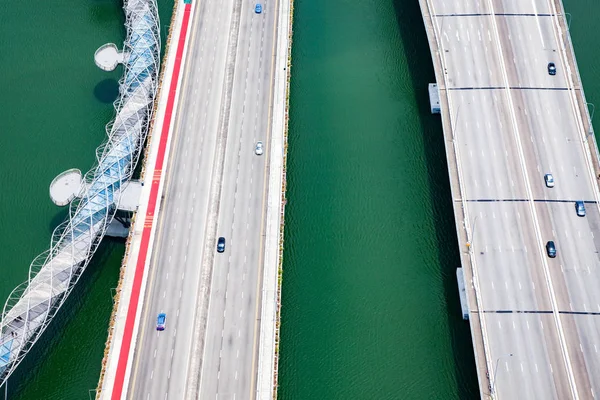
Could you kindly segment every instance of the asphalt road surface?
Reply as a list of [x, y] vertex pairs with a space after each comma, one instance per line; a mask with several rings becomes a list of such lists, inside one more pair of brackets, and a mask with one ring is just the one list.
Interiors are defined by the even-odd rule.
[[[252, 399], [256, 370], [262, 263], [267, 166], [269, 149], [270, 109], [277, 0], [263, 2], [263, 13], [255, 14], [254, 3], [238, 0], [201, 1], [196, 5], [170, 156], [163, 204], [153, 251], [147, 290], [127, 397], [131, 399], [184, 399], [186, 386], [194, 373], [200, 376], [200, 399]], [[194, 321], [198, 316], [201, 274], [210, 276], [210, 270], [212, 274], [206, 330], [194, 337]], [[161, 332], [156, 331], [156, 317], [161, 311], [167, 314], [166, 329]], [[193, 348], [199, 339], [205, 343], [195, 358], [201, 361], [201, 371], [194, 362]], [[227, 240], [225, 253], [216, 253], [216, 239], [223, 235]], [[255, 155], [256, 141], [264, 142], [264, 155]]]
[[[549, 0], [430, 0], [442, 49], [454, 135], [468, 220], [472, 231], [471, 247], [480, 289], [492, 386], [491, 391], [495, 398], [516, 399], [590, 399], [600, 393], [600, 282], [598, 251], [600, 234], [597, 184], [587, 151], [587, 138], [575, 104], [573, 86], [559, 42], [556, 11]], [[577, 217], [574, 205], [575, 200], [586, 201], [587, 216]], [[545, 246], [548, 240], [555, 240], [558, 256], [552, 259], [547, 256]], [[556, 182], [555, 188], [546, 188], [543, 176], [551, 172]], [[549, 62], [556, 63], [557, 74], [551, 77], [546, 69]]]

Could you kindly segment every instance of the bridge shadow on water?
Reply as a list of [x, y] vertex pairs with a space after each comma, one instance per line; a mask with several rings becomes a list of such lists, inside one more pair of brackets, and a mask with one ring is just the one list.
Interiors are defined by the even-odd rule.
[[101, 102], [106, 104], [114, 102], [117, 98], [119, 93], [119, 84], [117, 80], [108, 78], [101, 81], [94, 87], [94, 96]]
[[[89, 338], [83, 337], [75, 341], [71, 339], [65, 339], [67, 331], [72, 329], [75, 318], [80, 319], [79, 314], [83, 312], [102, 313], [104, 318], [102, 325], [84, 328], [88, 332], [92, 330], [100, 330], [106, 338], [108, 326], [108, 321], [112, 307], [112, 293], [107, 291], [105, 304], [95, 304], [96, 310], [83, 310], [89, 296], [94, 296], [92, 288], [96, 284], [103, 268], [110, 264], [109, 259], [114, 257], [116, 251], [120, 259], [124, 248], [123, 240], [104, 238], [93, 258], [67, 300], [43, 334], [8, 380], [8, 399], [34, 398], [39, 399], [66, 399], [74, 397], [66, 393], [47, 393], [43, 388], [49, 384], [45, 383], [39, 384], [40, 378], [45, 381], [56, 379], [77, 381], [76, 375], [98, 378], [101, 365], [99, 360], [94, 365], [99, 370], [93, 371], [70, 370], [69, 366], [70, 362], [58, 366], [48, 365], [63, 354], [69, 359], [79, 357], [89, 357], [88, 345], [94, 346], [98, 345]], [[77, 398], [88, 399], [88, 393], [78, 393]], [[90, 383], [89, 389], [96, 389], [97, 380]], [[0, 399], [4, 399], [5, 388], [0, 388]], [[64, 369], [56, 372], [55, 368]], [[115, 279], [119, 276], [117, 270]], [[104, 347], [104, 340], [100, 345]]]
[[400, 33], [419, 112], [419, 119], [424, 137], [426, 162], [435, 226], [439, 263], [442, 269], [443, 284], [447, 309], [447, 313], [454, 359], [457, 396], [461, 399], [478, 399], [479, 395], [473, 350], [468, 321], [463, 321], [461, 311], [455, 271], [460, 264], [452, 203], [441, 120], [439, 115], [431, 115], [429, 105], [428, 84], [436, 81], [426, 33], [418, 0], [392, 0]]

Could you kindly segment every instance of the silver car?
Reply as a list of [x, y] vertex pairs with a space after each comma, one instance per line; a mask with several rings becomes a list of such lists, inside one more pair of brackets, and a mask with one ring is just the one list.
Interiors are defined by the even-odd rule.
[[255, 154], [258, 155], [262, 155], [263, 153], [263, 143], [260, 141], [259, 140], [256, 144], [255, 150]]
[[548, 188], [552, 188], [555, 186], [555, 182], [552, 174], [548, 173], [544, 175], [544, 177], [545, 183]]

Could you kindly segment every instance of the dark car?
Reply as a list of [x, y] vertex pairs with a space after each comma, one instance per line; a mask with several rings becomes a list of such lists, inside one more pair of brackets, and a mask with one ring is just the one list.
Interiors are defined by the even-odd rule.
[[225, 251], [225, 244], [226, 242], [224, 237], [220, 237], [218, 238], [217, 247], [217, 252], [222, 253]]
[[575, 207], [577, 215], [581, 217], [584, 217], [586, 214], [585, 206], [583, 201], [576, 201], [575, 203]]
[[166, 314], [164, 313], [160, 313], [159, 315], [158, 313], [157, 321], [156, 330], [161, 331], [162, 331], [165, 329], [166, 319]]
[[548, 257], [553, 258], [555, 258], [557, 253], [557, 252], [554, 241], [548, 241], [546, 245], [546, 249], [547, 251]]
[[556, 68], [555, 63], [551, 62], [549, 63], [548, 64], [548, 71], [549, 75], [556, 75]]

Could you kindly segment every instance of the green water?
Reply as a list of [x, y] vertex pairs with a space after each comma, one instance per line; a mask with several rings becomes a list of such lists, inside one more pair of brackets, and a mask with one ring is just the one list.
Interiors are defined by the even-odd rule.
[[[279, 396], [283, 400], [328, 399], [467, 399], [479, 397], [468, 325], [461, 318], [454, 273], [459, 261], [440, 119], [430, 114], [426, 84], [434, 81], [431, 58], [417, 0], [327, 0], [296, 0], [291, 95], [288, 203], [286, 215]], [[573, 16], [573, 33], [588, 100], [593, 102], [600, 87], [597, 59], [600, 53], [589, 33], [593, 30], [600, 3], [594, 0], [573, 0], [566, 3]]]
[[[279, 399], [469, 399], [477, 395], [468, 325], [461, 320], [454, 276], [458, 258], [439, 117], [430, 116], [426, 88], [434, 78], [417, 0], [295, 0], [295, 12], [286, 239]], [[122, 69], [111, 73], [101, 72], [93, 63], [93, 51], [104, 42], [121, 43], [124, 37], [123, 16], [119, 0], [5, 1], [0, 17], [0, 122], [0, 244], [0, 303], [27, 275], [28, 265], [34, 257], [47, 248], [52, 230], [66, 215], [48, 199], [48, 185], [57, 173], [74, 166], [85, 172], [93, 163], [95, 147], [104, 139], [104, 125], [113, 117], [112, 101]], [[111, 307], [111, 288], [115, 287], [124, 247], [120, 241], [106, 241], [62, 312], [14, 378], [9, 379], [9, 399], [87, 399], [96, 386]], [[600, 5], [596, 0], [566, 0], [567, 9], [573, 16], [571, 28], [588, 101], [600, 101], [598, 31], [594, 30]], [[173, 0], [159, 0], [160, 14], [166, 32]]]

